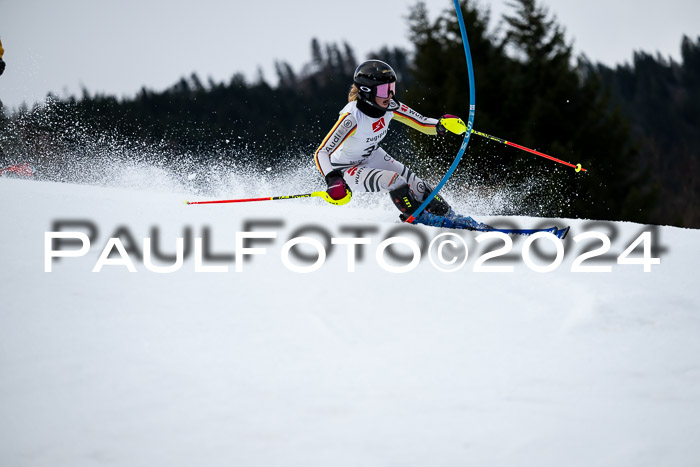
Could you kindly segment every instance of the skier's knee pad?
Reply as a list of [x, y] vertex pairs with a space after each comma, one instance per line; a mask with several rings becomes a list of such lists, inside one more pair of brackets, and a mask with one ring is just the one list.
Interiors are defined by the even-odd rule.
[[411, 214], [417, 209], [420, 204], [415, 198], [408, 185], [404, 184], [389, 192], [392, 201], [397, 208], [403, 213]]

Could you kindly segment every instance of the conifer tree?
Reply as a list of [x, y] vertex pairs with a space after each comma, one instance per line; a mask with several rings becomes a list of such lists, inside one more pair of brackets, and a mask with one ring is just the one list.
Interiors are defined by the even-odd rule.
[[[505, 17], [505, 35], [499, 40], [488, 33], [488, 14], [481, 13], [472, 1], [461, 2], [469, 37], [476, 78], [476, 109], [475, 128], [587, 167], [590, 171], [579, 174], [502, 145], [496, 147], [473, 136], [466, 159], [470, 171], [480, 171], [483, 178], [496, 185], [519, 183], [534, 176], [535, 182], [522, 206], [529, 213], [618, 220], [623, 215], [634, 220], [643, 220], [651, 198], [642, 192], [644, 173], [637, 170], [635, 154], [623, 120], [610, 109], [600, 82], [585, 64], [574, 66], [570, 44], [566, 42], [564, 31], [547, 11], [534, 0], [518, 0], [511, 3], [514, 13]], [[424, 5], [418, 4], [410, 17], [416, 50], [415, 77], [425, 101], [434, 105], [433, 115], [440, 115], [439, 103], [464, 108], [468, 98], [463, 60], [455, 58], [463, 56], [461, 40], [454, 15], [447, 12], [432, 24], [428, 20]]]

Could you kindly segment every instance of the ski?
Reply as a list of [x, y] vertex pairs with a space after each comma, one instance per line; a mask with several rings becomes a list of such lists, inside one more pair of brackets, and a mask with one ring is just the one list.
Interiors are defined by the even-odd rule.
[[[500, 229], [477, 221], [470, 217], [466, 216], [455, 215], [451, 210], [447, 216], [441, 216], [429, 213], [424, 211], [419, 217], [410, 219], [412, 224], [420, 224], [437, 227], [485, 232], [501, 232], [506, 234], [525, 235], [531, 235], [540, 232], [545, 232], [550, 233], [561, 239], [565, 238], [569, 231], [570, 227], [560, 228], [555, 226], [547, 228], [531, 229]], [[406, 221], [408, 218], [402, 215], [402, 220]]]
[[554, 227], [538, 229], [499, 229], [495, 228], [485, 229], [471, 229], [471, 230], [483, 232], [488, 232], [492, 231], [505, 233], [508, 234], [527, 235], [531, 235], [540, 232], [545, 232], [550, 233], [556, 236], [557, 238], [564, 239], [568, 233], [570, 227], [568, 226], [562, 229], [557, 228], [559, 227], [554, 226]]

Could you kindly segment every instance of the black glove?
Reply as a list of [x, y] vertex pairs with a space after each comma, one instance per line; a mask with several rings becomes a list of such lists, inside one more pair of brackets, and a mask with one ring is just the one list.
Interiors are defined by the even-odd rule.
[[6, 64], [5, 63], [0, 57], [0, 75], [2, 75], [5, 69]]
[[326, 174], [326, 182], [328, 187], [327, 192], [331, 198], [335, 200], [339, 200], [345, 198], [351, 190], [345, 181], [342, 172], [339, 170], [335, 170]]

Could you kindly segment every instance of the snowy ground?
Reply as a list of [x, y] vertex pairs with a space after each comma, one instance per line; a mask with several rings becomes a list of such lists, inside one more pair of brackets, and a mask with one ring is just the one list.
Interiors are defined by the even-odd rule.
[[[0, 178], [0, 288], [0, 465], [5, 466], [393, 466], [696, 466], [700, 464], [700, 305], [695, 272], [700, 256], [699, 231], [665, 227], [654, 229], [634, 224], [558, 220], [571, 226], [562, 264], [552, 273], [535, 273], [520, 258], [525, 239], [518, 236], [505, 262], [487, 261], [485, 266], [513, 265], [513, 273], [474, 273], [476, 258], [503, 245], [496, 240], [477, 245], [474, 233], [459, 233], [471, 249], [465, 266], [456, 273], [439, 272], [425, 256], [411, 272], [390, 273], [376, 261], [375, 252], [386, 236], [432, 240], [445, 231], [419, 226], [397, 231], [391, 206], [359, 197], [347, 207], [332, 207], [317, 199], [215, 206], [184, 206], [183, 199], [197, 196], [160, 189], [153, 179], [131, 188], [106, 188]], [[240, 273], [233, 258], [204, 258], [202, 267], [228, 267], [228, 272], [195, 272], [195, 255], [190, 251], [180, 270], [165, 275], [150, 271], [132, 248], [143, 252], [142, 239], [159, 234], [159, 251], [174, 255], [176, 237], [204, 238], [212, 255], [234, 255], [236, 234], [252, 221], [273, 222], [267, 227], [258, 223], [252, 230], [274, 232], [276, 239], [251, 245], [268, 250], [244, 263]], [[280, 259], [284, 243], [309, 227], [325, 229], [334, 237], [352, 237], [348, 229], [367, 228], [360, 236], [370, 240], [354, 272], [348, 272], [347, 247], [337, 246], [319, 270], [305, 275], [291, 271]], [[80, 221], [98, 228], [86, 256], [51, 261], [52, 272], [45, 272], [45, 232], [53, 231], [56, 222]], [[610, 265], [610, 273], [572, 273], [570, 268], [578, 255], [601, 246], [599, 241], [574, 242], [573, 237], [595, 229], [613, 238], [607, 261], [583, 265]], [[645, 274], [641, 265], [616, 265], [615, 258], [644, 230], [652, 230], [661, 262]], [[110, 236], [121, 237], [137, 272], [106, 263], [99, 274], [92, 272]], [[542, 219], [514, 218], [519, 227], [532, 227]], [[409, 264], [387, 258], [394, 267]], [[407, 246], [394, 250], [407, 255]]]

